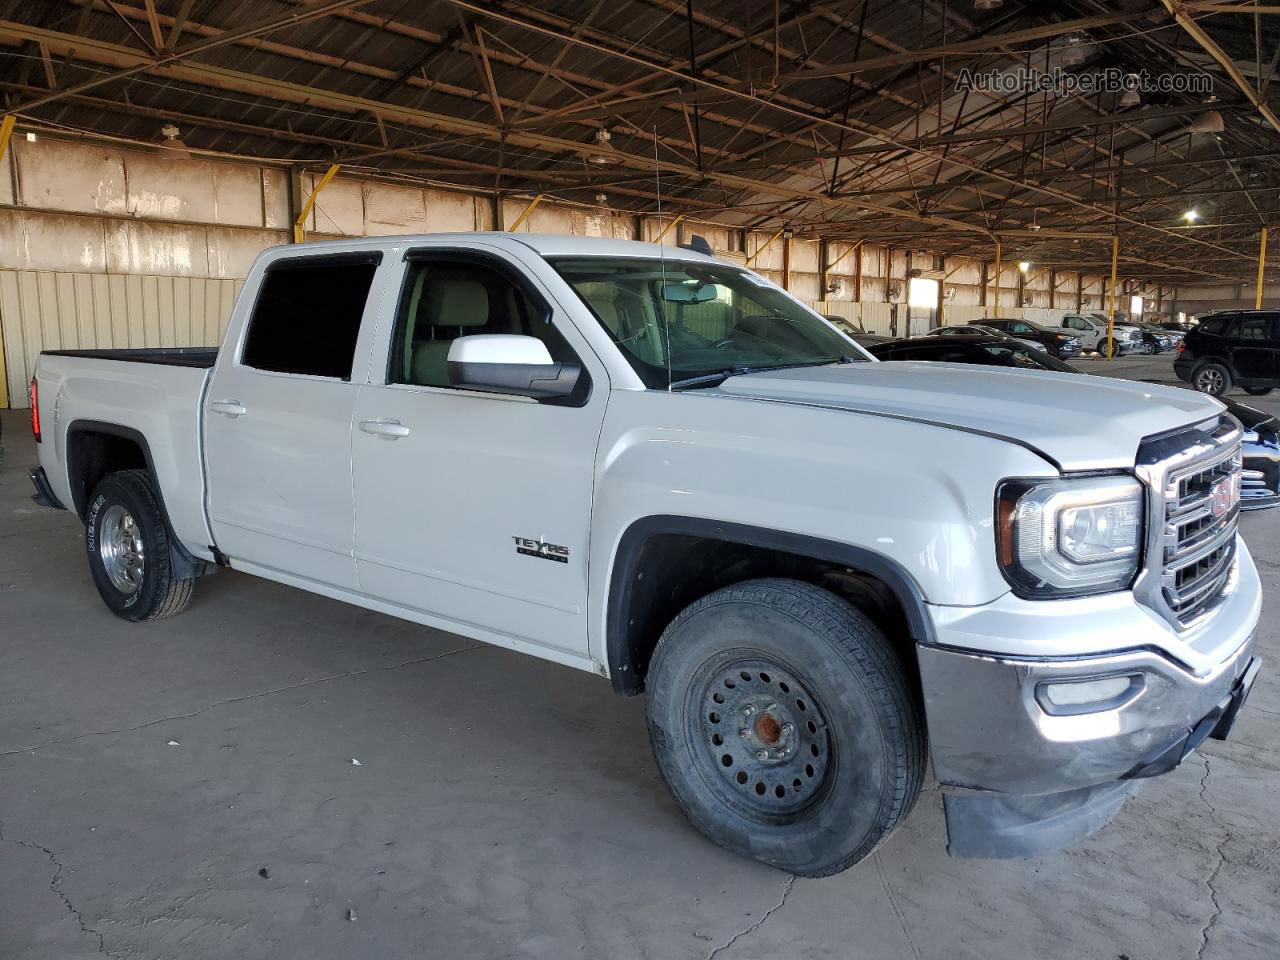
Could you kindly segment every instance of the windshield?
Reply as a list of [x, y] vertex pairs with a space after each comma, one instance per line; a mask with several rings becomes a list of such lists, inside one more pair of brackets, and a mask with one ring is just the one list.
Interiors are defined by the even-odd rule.
[[771, 284], [747, 272], [728, 265], [669, 260], [610, 257], [548, 258], [552, 266], [575, 290], [648, 387], [666, 389], [670, 382], [754, 369], [812, 365], [867, 358], [852, 341]]

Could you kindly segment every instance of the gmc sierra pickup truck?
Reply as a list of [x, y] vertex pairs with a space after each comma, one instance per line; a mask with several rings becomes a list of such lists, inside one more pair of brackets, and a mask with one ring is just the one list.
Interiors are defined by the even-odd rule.
[[869, 855], [912, 810], [931, 755], [955, 856], [1023, 856], [1058, 848], [1103, 826], [1144, 778], [1171, 770], [1208, 737], [1226, 737], [1259, 669], [1252, 645], [1262, 597], [1254, 562], [1238, 534], [1241, 428], [1215, 399], [1187, 391], [1085, 376], [931, 363], [878, 363], [835, 327], [759, 275], [697, 252], [622, 241], [501, 234], [464, 234], [349, 240], [268, 249], [253, 265], [220, 349], [50, 352], [40, 358], [32, 388], [37, 497], [81, 516], [92, 581], [114, 614], [139, 622], [182, 612], [199, 577], [224, 566], [599, 674], [624, 696], [646, 692], [649, 734], [660, 771], [694, 826], [722, 846], [800, 875], [831, 875]]

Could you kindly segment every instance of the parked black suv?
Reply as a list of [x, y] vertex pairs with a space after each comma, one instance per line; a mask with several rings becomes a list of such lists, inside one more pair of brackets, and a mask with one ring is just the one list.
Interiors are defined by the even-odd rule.
[[1215, 396], [1223, 396], [1236, 385], [1252, 396], [1265, 395], [1280, 384], [1280, 312], [1263, 310], [1225, 312], [1206, 317], [1183, 337], [1174, 366], [1176, 375], [1200, 391]]
[[1071, 335], [1050, 330], [1026, 320], [997, 318], [993, 319], [983, 318], [980, 324], [1016, 338], [1040, 343], [1045, 351], [1059, 359], [1063, 359], [1077, 356], [1082, 352], [1079, 338]]

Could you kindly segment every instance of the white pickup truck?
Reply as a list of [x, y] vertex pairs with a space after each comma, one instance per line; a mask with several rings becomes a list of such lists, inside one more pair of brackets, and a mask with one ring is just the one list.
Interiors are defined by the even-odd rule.
[[1260, 611], [1260, 579], [1237, 530], [1241, 429], [1216, 400], [1188, 391], [1098, 378], [934, 363], [878, 363], [818, 314], [756, 274], [696, 252], [622, 241], [496, 233], [349, 240], [269, 249], [254, 264], [220, 349], [44, 353], [32, 385], [37, 497], [83, 517], [91, 576], [110, 610], [135, 622], [181, 612], [198, 577], [224, 566], [600, 674], [621, 694], [647, 693], [648, 728], [660, 771], [693, 824], [718, 844], [801, 875], [833, 874], [869, 855], [913, 808], [931, 755], [956, 856], [1024, 856], [1066, 845], [1105, 824], [1142, 779], [1172, 769], [1208, 736], [1225, 737], [1258, 671], [1252, 639]]

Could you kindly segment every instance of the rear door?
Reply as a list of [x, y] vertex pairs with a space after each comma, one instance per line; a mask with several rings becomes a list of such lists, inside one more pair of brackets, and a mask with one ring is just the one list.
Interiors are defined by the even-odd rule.
[[[579, 663], [587, 653], [586, 612], [589, 527], [596, 448], [609, 392], [606, 371], [556, 301], [518, 263], [484, 245], [434, 244], [407, 253], [392, 329], [376, 349], [380, 368], [360, 393], [352, 438], [357, 523], [355, 549], [362, 591], [446, 628], [479, 628], [510, 647], [531, 643], [545, 656]], [[525, 397], [458, 389], [450, 385], [446, 365], [451, 342], [459, 336], [518, 335], [541, 338], [554, 360], [581, 363], [585, 374], [578, 395], [544, 404]]]
[[372, 331], [377, 298], [372, 294], [381, 256], [378, 252], [277, 258], [264, 269], [256, 298], [236, 344], [225, 344], [204, 402], [209, 516], [217, 547], [235, 563], [347, 589], [358, 587], [353, 552], [354, 528], [350, 454], [351, 423], [359, 387], [352, 379], [355, 368], [363, 379]]
[[1247, 314], [1241, 316], [1229, 331], [1231, 362], [1240, 381], [1266, 381], [1280, 376], [1280, 351], [1276, 336], [1276, 316], [1271, 314]]

